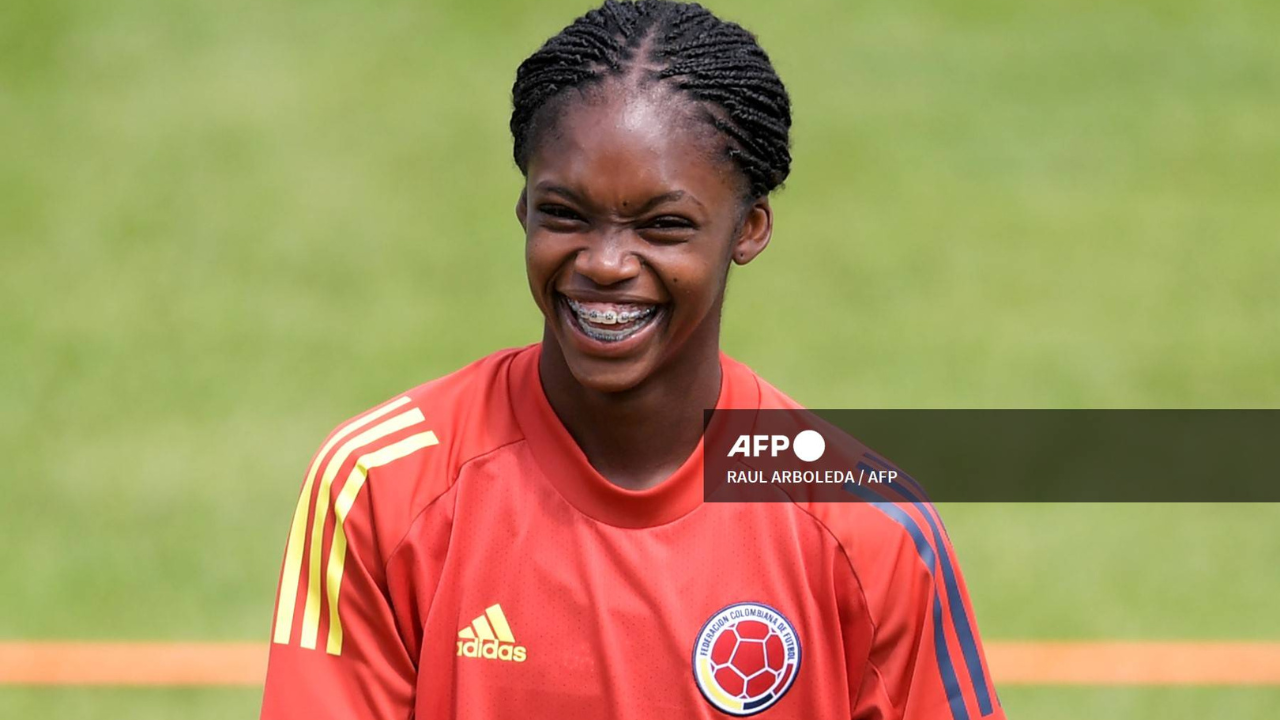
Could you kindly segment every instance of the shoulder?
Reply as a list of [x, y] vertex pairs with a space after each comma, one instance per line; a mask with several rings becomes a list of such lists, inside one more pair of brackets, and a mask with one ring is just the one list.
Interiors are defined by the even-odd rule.
[[796, 505], [822, 526], [847, 559], [868, 603], [872, 616], [881, 619], [887, 613], [902, 611], [910, 612], [928, 602], [934, 591], [939, 573], [948, 574], [953, 563], [951, 547], [937, 510], [913, 479], [890, 462], [854, 439], [838, 450], [846, 455], [841, 464], [860, 474], [895, 472], [897, 477], [888, 485], [857, 486], [848, 483], [840, 489], [850, 496], [842, 501], [816, 501], [810, 498], [796, 498]]
[[720, 407], [724, 409], [803, 409], [800, 404], [764, 379], [746, 364], [722, 353], [721, 358], [721, 366], [726, 378], [725, 388], [729, 396], [721, 400]]
[[936, 509], [927, 500], [922, 489], [904, 472], [860, 441], [827, 423], [743, 364], [726, 356], [724, 360], [726, 370], [752, 382], [758, 391], [755, 409], [789, 411], [756, 417], [757, 431], [770, 433], [782, 432], [792, 437], [803, 429], [817, 429], [827, 440], [827, 454], [838, 458], [833, 466], [869, 473], [896, 472], [897, 484], [890, 488], [824, 488], [817, 492], [808, 492], [803, 485], [787, 492], [796, 507], [818, 524], [849, 560], [855, 574], [864, 584], [869, 582], [883, 586], [893, 574], [895, 584], [928, 583], [947, 542]]
[[[316, 458], [312, 473], [332, 477], [333, 492], [342, 494], [340, 486], [348, 476], [363, 478], [369, 487], [364, 494], [385, 522], [401, 526], [450, 489], [465, 463], [522, 438], [511, 410], [510, 391], [512, 367], [531, 347], [501, 350], [471, 363], [454, 372], [412, 388], [338, 424], [327, 437]], [[356, 499], [359, 488], [351, 491], [352, 502]], [[323, 473], [316, 473], [316, 465], [326, 468]]]
[[531, 367], [530, 360], [536, 360], [536, 345], [499, 351], [475, 361], [456, 371], [408, 390], [399, 396], [405, 404], [421, 413], [425, 423], [435, 431], [442, 447], [455, 459], [461, 463], [518, 438], [518, 430], [511, 408], [512, 384], [520, 382], [518, 366]]

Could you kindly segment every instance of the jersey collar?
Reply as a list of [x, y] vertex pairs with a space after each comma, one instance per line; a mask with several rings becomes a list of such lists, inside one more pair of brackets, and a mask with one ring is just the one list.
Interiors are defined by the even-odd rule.
[[[540, 344], [535, 344], [518, 354], [512, 367], [510, 395], [516, 419], [541, 470], [564, 498], [581, 512], [606, 524], [623, 527], [650, 527], [667, 523], [684, 516], [699, 506], [703, 498], [703, 445], [701, 440], [693, 452], [671, 477], [648, 489], [637, 491], [620, 487], [607, 480], [593, 467], [554, 411], [545, 395], [539, 373]], [[760, 405], [760, 390], [753, 371], [721, 352], [721, 387], [716, 409], [755, 409]]]

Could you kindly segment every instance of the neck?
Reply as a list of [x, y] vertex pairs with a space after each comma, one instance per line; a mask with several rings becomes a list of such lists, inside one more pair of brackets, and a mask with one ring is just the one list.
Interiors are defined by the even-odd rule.
[[642, 490], [658, 484], [673, 474], [697, 448], [703, 429], [703, 411], [714, 407], [720, 395], [721, 375], [718, 341], [687, 349], [684, 357], [675, 359], [633, 388], [619, 392], [602, 392], [582, 386], [571, 373], [553, 336], [544, 335], [540, 364], [541, 381], [549, 403], [595, 469], [610, 482], [630, 490]]

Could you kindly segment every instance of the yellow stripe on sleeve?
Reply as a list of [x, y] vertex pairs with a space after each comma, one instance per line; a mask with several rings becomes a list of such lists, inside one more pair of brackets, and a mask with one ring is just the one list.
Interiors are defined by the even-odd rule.
[[371, 469], [376, 468], [407, 456], [424, 448], [437, 445], [439, 441], [433, 432], [428, 431], [413, 435], [378, 451], [362, 456], [351, 471], [335, 504], [335, 528], [326, 575], [326, 585], [329, 613], [329, 631], [326, 650], [329, 654], [340, 655], [343, 641], [343, 629], [339, 612], [339, 600], [346, 556], [347, 542], [344, 528], [345, 522]]
[[390, 418], [350, 439], [341, 446], [325, 469], [320, 482], [311, 530], [309, 558], [309, 578], [300, 645], [313, 650], [316, 646], [321, 606], [321, 561], [324, 527], [330, 505], [332, 484], [339, 470], [355, 450], [408, 427], [425, 419], [420, 410], [415, 408]]
[[406, 404], [411, 400], [407, 397], [400, 398], [351, 421], [334, 432], [318, 453], [309, 468], [293, 518], [287, 542], [275, 622], [273, 641], [280, 644], [288, 644], [291, 634], [300, 576], [306, 529], [306, 521], [309, 515], [311, 493], [319, 467], [334, 445], [352, 432]]

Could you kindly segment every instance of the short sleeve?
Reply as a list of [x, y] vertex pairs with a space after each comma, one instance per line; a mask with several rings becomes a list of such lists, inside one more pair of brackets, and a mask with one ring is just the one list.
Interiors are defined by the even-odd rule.
[[949, 540], [933, 505], [922, 502], [897, 503], [877, 502], [860, 506], [883, 531], [876, 542], [851, 542], [872, 628], [870, 649], [860, 677], [849, 679], [855, 690], [853, 718], [871, 720], [969, 720], [981, 718], [1003, 720], [1004, 716], [992, 683], [965, 584]]
[[290, 526], [278, 589], [261, 716], [265, 720], [403, 720], [413, 713], [420, 626], [418, 577], [388, 577], [400, 539], [405, 537], [403, 489], [414, 484], [406, 481], [419, 473], [424, 449], [436, 444], [435, 434], [423, 428], [421, 413], [406, 402], [395, 402], [335, 429], [310, 465]]

